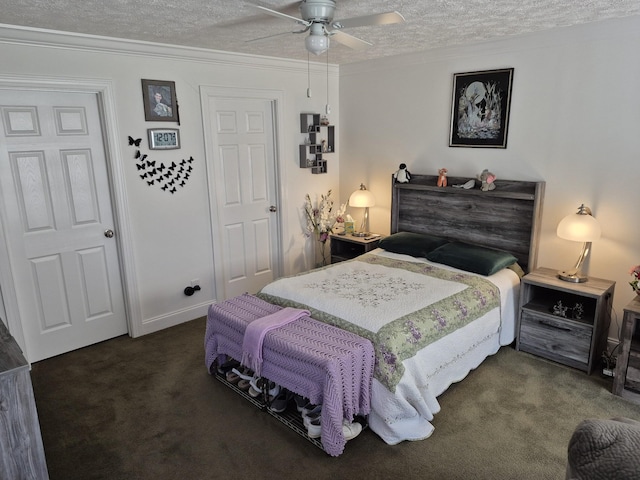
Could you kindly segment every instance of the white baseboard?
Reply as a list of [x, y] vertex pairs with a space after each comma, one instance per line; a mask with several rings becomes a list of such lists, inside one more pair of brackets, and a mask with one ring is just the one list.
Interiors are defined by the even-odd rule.
[[190, 321], [207, 315], [208, 308], [213, 302], [209, 301], [190, 307], [190, 308], [151, 318], [143, 321], [142, 323], [142, 327], [137, 335], [132, 335], [133, 337], [137, 337], [158, 331]]

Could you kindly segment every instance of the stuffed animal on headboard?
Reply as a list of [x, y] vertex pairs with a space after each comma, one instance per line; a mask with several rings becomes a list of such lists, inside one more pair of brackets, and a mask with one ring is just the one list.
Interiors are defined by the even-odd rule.
[[484, 169], [481, 174], [477, 175], [477, 179], [481, 181], [481, 191], [489, 191], [493, 190], [497, 187], [494, 182], [496, 178], [494, 174], [490, 172], [486, 169]]
[[448, 172], [446, 168], [440, 168], [438, 171], [438, 175], [437, 186], [440, 187], [446, 187], [447, 185], [447, 172]]
[[408, 171], [405, 163], [401, 163], [399, 166], [399, 169], [395, 172], [393, 176], [396, 183], [409, 183], [411, 176], [409, 171]]

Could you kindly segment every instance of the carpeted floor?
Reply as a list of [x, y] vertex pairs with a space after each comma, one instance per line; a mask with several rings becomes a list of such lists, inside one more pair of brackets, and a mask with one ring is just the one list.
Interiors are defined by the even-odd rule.
[[204, 365], [203, 343], [205, 320], [201, 319], [136, 339], [122, 337], [33, 364], [32, 378], [51, 480], [129, 480], [274, 478], [291, 479], [462, 479], [485, 480], [510, 479], [564, 479], [567, 444], [574, 428], [582, 419], [623, 416], [640, 419], [640, 407], [609, 393], [612, 382], [505, 347], [439, 398], [442, 410], [434, 419], [435, 433], [427, 440], [388, 446], [368, 429], [348, 444], [341, 457], [330, 457], [208, 375]]

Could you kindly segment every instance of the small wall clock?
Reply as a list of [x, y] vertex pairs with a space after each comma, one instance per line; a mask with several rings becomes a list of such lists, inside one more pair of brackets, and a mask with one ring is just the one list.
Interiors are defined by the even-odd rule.
[[153, 150], [160, 150], [179, 149], [180, 147], [179, 129], [156, 128], [147, 129], [148, 135], [149, 148]]

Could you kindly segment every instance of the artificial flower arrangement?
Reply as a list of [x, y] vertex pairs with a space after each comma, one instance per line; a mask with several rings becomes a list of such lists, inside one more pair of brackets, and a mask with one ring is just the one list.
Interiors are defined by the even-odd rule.
[[630, 285], [636, 294], [640, 295], [640, 286], [639, 282], [640, 272], [640, 265], [635, 265], [637, 266], [634, 266], [630, 269], [629, 274], [633, 277], [633, 281], [629, 282]]
[[321, 195], [320, 201], [316, 207], [313, 206], [310, 196], [306, 193], [304, 209], [306, 216], [306, 226], [305, 235], [308, 237], [314, 235], [321, 245], [322, 257], [322, 265], [327, 265], [325, 254], [326, 243], [336, 224], [344, 222], [344, 215], [346, 208], [346, 204], [342, 204], [339, 210], [335, 211], [333, 207], [334, 202], [331, 197], [332, 189], [325, 195]]

